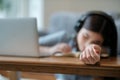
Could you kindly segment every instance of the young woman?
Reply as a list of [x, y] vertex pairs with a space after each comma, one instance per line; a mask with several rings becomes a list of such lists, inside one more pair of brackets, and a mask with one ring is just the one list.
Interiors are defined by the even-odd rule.
[[80, 56], [80, 60], [81, 60], [86, 63], [91, 64], [93, 64], [99, 61], [100, 60], [100, 56], [99, 54], [101, 53], [102, 47], [106, 48], [108, 52], [107, 52], [109, 56], [116, 56], [117, 54], [117, 32], [115, 24], [113, 19], [112, 18], [112, 17], [105, 13], [101, 11], [90, 11], [92, 12], [88, 12], [85, 16], [83, 20], [79, 20], [77, 26], [75, 28], [77, 32], [76, 41], [75, 40], [77, 48], [78, 51], [82, 51], [82, 54]]
[[[81, 53], [79, 57], [79, 59], [85, 63], [86, 64], [94, 64], [99, 61], [101, 56], [105, 57], [105, 55], [102, 55], [103, 47], [106, 53], [107, 51], [107, 55], [112, 56], [117, 56], [117, 32], [116, 27], [114, 21], [111, 16], [110, 16], [104, 12], [100, 11], [91, 11], [86, 14], [85, 15], [82, 19], [78, 20], [77, 25], [76, 24], [75, 29], [77, 33], [77, 35], [76, 35], [74, 43], [75, 43], [74, 47], [75, 47], [77, 51], [81, 51]], [[61, 80], [79, 80], [78, 76], [74, 75], [63, 75]]]

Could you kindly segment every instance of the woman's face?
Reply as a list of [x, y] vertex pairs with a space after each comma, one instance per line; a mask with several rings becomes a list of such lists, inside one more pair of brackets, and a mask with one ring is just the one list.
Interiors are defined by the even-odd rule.
[[80, 51], [83, 51], [86, 47], [87, 46], [91, 44], [96, 44], [101, 46], [103, 42], [103, 37], [99, 34], [95, 32], [88, 30], [84, 28], [83, 28], [78, 32], [77, 39], [78, 47]]

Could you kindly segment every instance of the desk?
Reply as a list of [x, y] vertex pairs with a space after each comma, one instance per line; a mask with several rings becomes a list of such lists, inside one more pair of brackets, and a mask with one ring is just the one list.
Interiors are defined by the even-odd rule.
[[120, 77], [120, 57], [116, 58], [112, 57], [107, 59], [101, 59], [100, 63], [97, 65], [86, 65], [81, 62], [76, 58], [66, 57], [54, 57], [38, 58], [33, 58], [17, 57], [8, 57], [0, 56], [0, 70], [18, 71], [20, 71], [34, 72], [47, 73], [56, 73], [73, 74], [84, 75], [97, 76], [106, 77], [104, 76], [109, 77]]

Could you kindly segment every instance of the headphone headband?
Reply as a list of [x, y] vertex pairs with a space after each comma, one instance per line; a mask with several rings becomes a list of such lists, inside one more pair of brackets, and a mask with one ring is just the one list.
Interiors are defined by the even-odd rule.
[[88, 17], [91, 16], [96, 15], [104, 17], [106, 20], [110, 21], [111, 24], [115, 25], [114, 22], [114, 21], [111, 16], [105, 13], [106, 12], [98, 11], [91, 11], [87, 12], [85, 15], [81, 16], [83, 17], [78, 20], [76, 26], [75, 24], [75, 29], [77, 33], [79, 30], [83, 25], [83, 24]]

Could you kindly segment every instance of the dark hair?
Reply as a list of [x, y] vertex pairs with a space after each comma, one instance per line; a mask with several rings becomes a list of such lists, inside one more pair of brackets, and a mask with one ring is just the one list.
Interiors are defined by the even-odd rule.
[[116, 27], [114, 21], [111, 16], [105, 13], [106, 12], [98, 11], [91, 11], [87, 13], [84, 17], [84, 19], [80, 20], [82, 19], [78, 20], [76, 27], [75, 25], [75, 28], [76, 32], [79, 32], [82, 27], [83, 27], [94, 32], [100, 33], [104, 39], [104, 41], [102, 45], [105, 47], [108, 47], [110, 50], [110, 56], [117, 56], [117, 32]]

